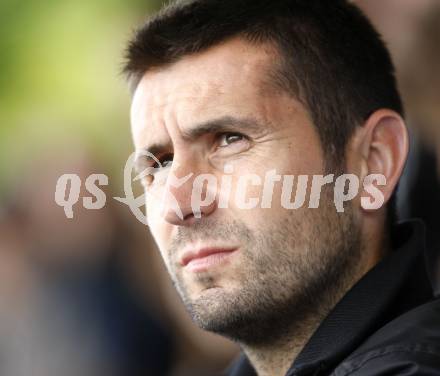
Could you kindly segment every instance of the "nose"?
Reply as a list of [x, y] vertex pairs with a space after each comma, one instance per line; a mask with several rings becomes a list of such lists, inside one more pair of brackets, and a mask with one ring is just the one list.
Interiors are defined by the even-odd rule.
[[[162, 214], [165, 221], [176, 226], [190, 226], [197, 221], [212, 214], [217, 209], [216, 184], [200, 184], [205, 180], [200, 178], [208, 174], [202, 174], [180, 164], [177, 168], [173, 166], [178, 164], [174, 162], [168, 177], [162, 203], [163, 207]], [[213, 183], [212, 179], [209, 180]]]

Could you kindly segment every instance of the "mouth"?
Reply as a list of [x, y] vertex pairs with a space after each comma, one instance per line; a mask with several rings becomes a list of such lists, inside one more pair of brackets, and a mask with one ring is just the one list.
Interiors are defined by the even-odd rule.
[[180, 263], [185, 270], [192, 272], [202, 272], [215, 267], [228, 263], [238, 250], [238, 247], [204, 247], [206, 248], [190, 249], [185, 251], [182, 256]]

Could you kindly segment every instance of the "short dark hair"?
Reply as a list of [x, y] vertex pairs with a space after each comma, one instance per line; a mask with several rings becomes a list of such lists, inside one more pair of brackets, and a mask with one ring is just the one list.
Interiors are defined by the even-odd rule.
[[200, 52], [233, 37], [240, 36], [252, 44], [269, 43], [276, 47], [280, 58], [273, 75], [273, 83], [293, 94], [308, 110], [320, 137], [328, 166], [341, 167], [345, 160], [345, 146], [355, 127], [362, 124], [376, 110], [382, 108], [392, 109], [403, 116], [403, 107], [397, 88], [393, 64], [389, 53], [381, 38], [364, 14], [355, 6], [344, 0], [190, 0], [173, 2], [147, 21], [135, 34], [127, 47], [124, 71], [132, 82], [136, 86], [145, 72], [154, 67], [166, 66], [188, 55]]

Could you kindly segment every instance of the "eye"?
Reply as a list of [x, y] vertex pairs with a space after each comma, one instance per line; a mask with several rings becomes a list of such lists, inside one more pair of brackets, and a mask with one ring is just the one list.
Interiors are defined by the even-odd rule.
[[[160, 162], [162, 168], [165, 168], [171, 166], [173, 159], [173, 154], [167, 154], [159, 158], [159, 162]], [[159, 168], [160, 166], [157, 164], [159, 163], [155, 163], [153, 167], [155, 168]]]
[[232, 144], [240, 141], [245, 140], [245, 136], [241, 134], [237, 133], [224, 133], [219, 135], [218, 134], [219, 146], [220, 147], [226, 147]]

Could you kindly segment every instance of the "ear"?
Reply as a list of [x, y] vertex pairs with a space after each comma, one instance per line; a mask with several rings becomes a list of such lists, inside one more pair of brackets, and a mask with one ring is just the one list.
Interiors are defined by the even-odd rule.
[[[404, 121], [400, 115], [394, 111], [386, 109], [380, 109], [372, 114], [366, 121], [363, 126], [357, 128], [347, 151], [347, 160], [358, 173], [361, 185], [361, 196], [369, 197], [372, 190], [378, 190], [382, 193], [384, 200], [384, 204], [388, 202], [398, 182], [405, 164], [408, 152], [409, 143], [407, 130]], [[386, 185], [371, 186], [376, 182], [365, 180], [367, 175], [377, 174], [385, 176]], [[361, 202], [363, 209], [368, 210]]]

